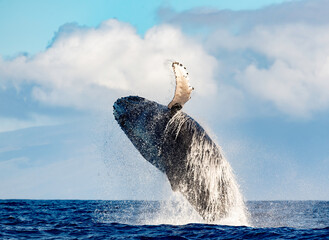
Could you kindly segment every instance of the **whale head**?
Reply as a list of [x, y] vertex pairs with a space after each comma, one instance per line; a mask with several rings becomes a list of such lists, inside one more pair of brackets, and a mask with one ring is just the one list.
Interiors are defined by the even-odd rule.
[[164, 172], [164, 167], [159, 158], [159, 153], [163, 139], [163, 134], [168, 122], [172, 116], [172, 112], [168, 107], [138, 96], [129, 96], [127, 97], [120, 98], [113, 104], [113, 113], [116, 120], [122, 129], [134, 145], [143, 156], [147, 160], [159, 169]]

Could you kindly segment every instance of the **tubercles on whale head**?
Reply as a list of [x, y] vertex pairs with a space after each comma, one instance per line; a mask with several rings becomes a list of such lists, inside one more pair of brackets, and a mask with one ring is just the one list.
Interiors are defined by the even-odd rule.
[[128, 119], [137, 117], [141, 114], [147, 110], [149, 110], [149, 105], [145, 102], [149, 101], [144, 98], [136, 96], [127, 96], [129, 97], [124, 97], [117, 99], [117, 100], [113, 105], [113, 112], [116, 120], [120, 120], [124, 118]]
[[145, 159], [146, 159], [160, 170], [164, 172], [164, 167], [158, 156], [160, 145], [163, 140], [163, 133], [167, 123], [172, 116], [172, 111], [167, 106], [159, 104], [153, 101], [147, 100], [144, 98], [136, 96], [130, 96], [121, 98], [116, 101], [113, 106], [113, 112], [114, 116], [121, 128], [129, 138], [134, 145], [140, 152]]

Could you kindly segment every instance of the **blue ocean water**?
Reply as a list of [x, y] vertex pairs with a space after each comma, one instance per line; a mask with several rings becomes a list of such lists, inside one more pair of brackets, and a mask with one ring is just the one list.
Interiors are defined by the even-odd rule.
[[152, 224], [152, 216], [159, 214], [162, 203], [155, 201], [105, 201], [83, 200], [0, 200], [0, 239], [128, 239], [248, 239], [329, 239], [329, 202], [325, 201], [252, 201], [247, 203], [250, 214], [251, 226], [230, 226], [210, 224], [192, 223], [180, 225], [158, 224]]

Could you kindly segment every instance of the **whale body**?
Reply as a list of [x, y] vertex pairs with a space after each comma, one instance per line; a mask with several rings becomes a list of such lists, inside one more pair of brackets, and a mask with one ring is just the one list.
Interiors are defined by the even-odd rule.
[[236, 197], [239, 191], [230, 166], [223, 156], [219, 147], [213, 141], [202, 127], [192, 118], [181, 110], [181, 107], [175, 106], [170, 109], [166, 106], [146, 99], [138, 96], [129, 96], [120, 98], [113, 104], [113, 113], [116, 120], [129, 139], [144, 158], [162, 172], [165, 173], [170, 183], [172, 190], [181, 192], [194, 208], [205, 220], [210, 221], [218, 220], [228, 215], [232, 207], [244, 203], [240, 196]]

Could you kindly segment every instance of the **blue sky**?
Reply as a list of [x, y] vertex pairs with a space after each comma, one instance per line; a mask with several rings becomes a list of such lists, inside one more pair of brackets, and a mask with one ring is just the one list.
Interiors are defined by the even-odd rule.
[[0, 0], [0, 198], [37, 198], [124, 199], [160, 199], [170, 195], [170, 187], [164, 176], [140, 156], [115, 123], [112, 114], [112, 105], [117, 97], [135, 94], [166, 104], [171, 100], [174, 84], [169, 61], [178, 60], [185, 64], [191, 76], [191, 83], [195, 88], [191, 101], [185, 106], [185, 111], [200, 122], [211, 134], [222, 147], [237, 176], [245, 197], [250, 200], [301, 199], [329, 199], [329, 150], [328, 146], [329, 132], [326, 127], [329, 119], [329, 56], [329, 2], [325, 0], [273, 1], [135, 1], [32, 1]]
[[178, 11], [183, 11], [197, 7], [212, 7], [237, 10], [244, 9], [255, 9], [271, 3], [280, 3], [284, 0], [265, 0], [260, 2], [255, 0], [241, 1], [206, 1], [202, 2], [193, 0], [194, 1], [133, 1], [125, 0], [121, 1], [105, 0], [87, 1], [89, 0], [55, 1], [31, 0], [27, 1], [15, 0], [2, 0], [0, 3], [0, 31], [2, 34], [0, 41], [0, 51], [1, 55], [6, 56], [24, 52], [34, 54], [45, 49], [51, 41], [54, 34], [60, 26], [66, 23], [76, 22], [80, 25], [91, 26], [97, 26], [103, 21], [111, 18], [115, 18], [121, 21], [128, 22], [135, 27], [141, 35], [150, 28], [159, 22], [157, 14], [158, 9], [168, 7]]

